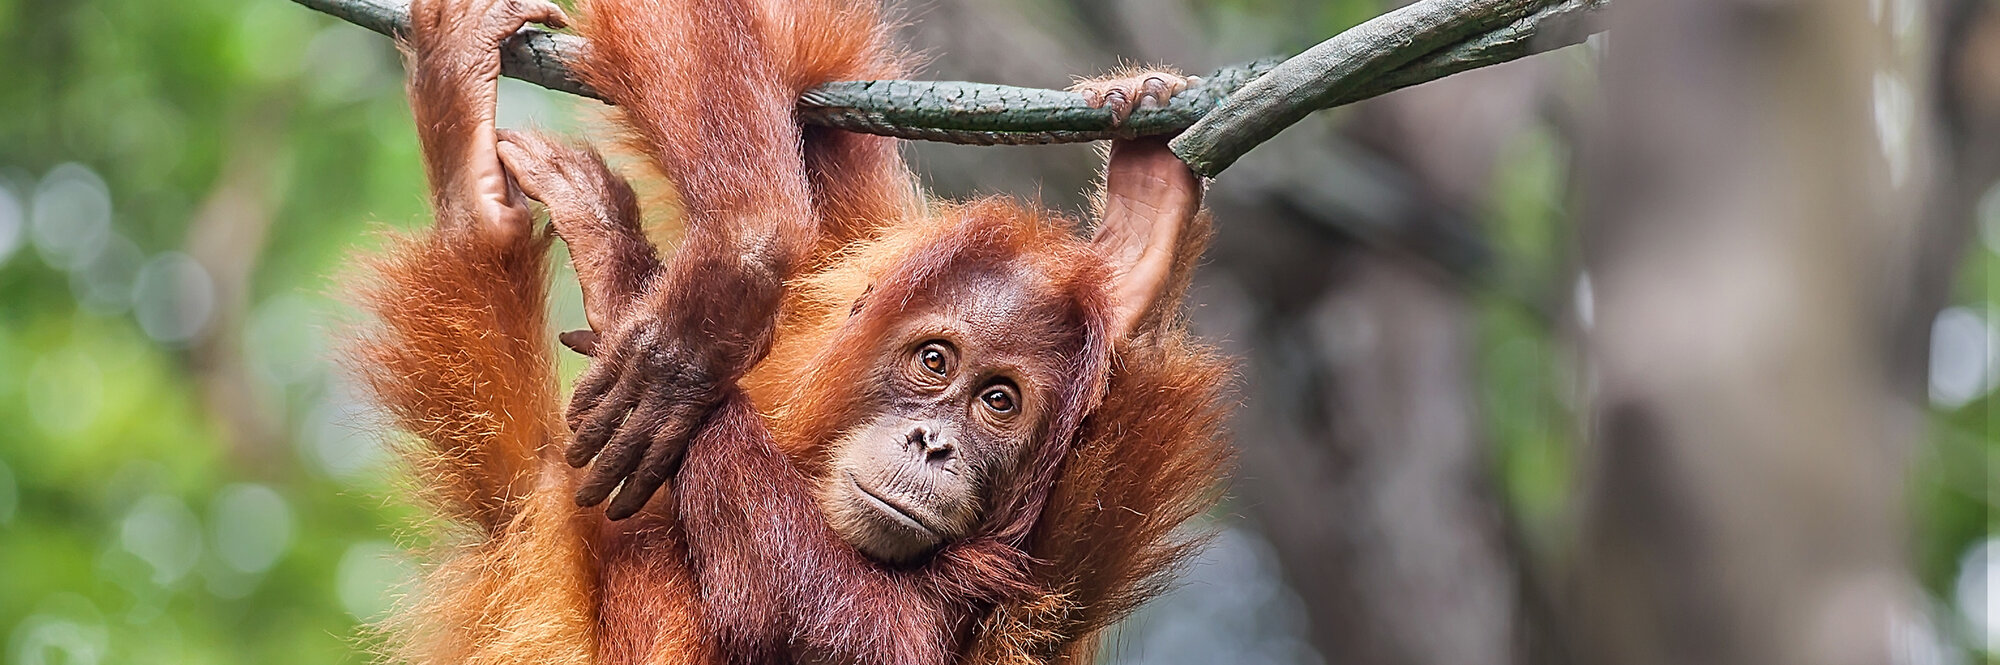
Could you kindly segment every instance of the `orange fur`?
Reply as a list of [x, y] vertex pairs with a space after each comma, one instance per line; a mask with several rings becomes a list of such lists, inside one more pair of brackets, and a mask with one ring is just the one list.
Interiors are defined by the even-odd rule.
[[[1175, 529], [1214, 504], [1231, 455], [1223, 428], [1229, 407], [1230, 363], [1188, 333], [1178, 311], [1196, 260], [1210, 235], [1206, 215], [1181, 238], [1180, 259], [1153, 328], [1119, 346], [1116, 366], [1101, 404], [1087, 418], [1027, 549], [1040, 564], [1031, 571], [1042, 594], [999, 607], [982, 620], [965, 663], [1091, 662], [1100, 632], [1160, 591], [1172, 572], [1204, 540], [1201, 535], [1176, 533]], [[766, 418], [786, 453], [811, 476], [824, 461], [827, 433], [840, 429], [840, 407], [816, 402], [832, 392], [821, 382], [839, 378], [808, 374], [862, 292], [900, 259], [954, 228], [961, 215], [983, 213], [1023, 228], [1023, 241], [1046, 258], [1066, 257], [1057, 248], [1080, 245], [1074, 226], [996, 198], [967, 204], [936, 204], [933, 215], [903, 218], [831, 258], [828, 268], [795, 281], [787, 295], [793, 323], [782, 330], [770, 357], [745, 379], [745, 387], [767, 404]]]
[[438, 515], [471, 528], [471, 543], [441, 546], [416, 595], [386, 624], [392, 658], [402, 662], [457, 663], [570, 662], [594, 652], [595, 565], [589, 552], [590, 517], [567, 501], [568, 469], [547, 463], [566, 434], [558, 423], [556, 384], [546, 322], [547, 240], [538, 238], [513, 246], [494, 246], [470, 232], [443, 230], [397, 241], [387, 255], [372, 262], [359, 298], [382, 325], [356, 342], [350, 354], [362, 380], [402, 429], [417, 438], [416, 444], [400, 448], [424, 500]]
[[[419, 592], [386, 624], [394, 660], [427, 663], [704, 663], [718, 660], [706, 651], [680, 527], [670, 514], [653, 510], [616, 524], [569, 501], [577, 480], [558, 452], [570, 435], [562, 424], [546, 319], [547, 239], [538, 235], [506, 241], [467, 231], [454, 161], [433, 151], [465, 149], [448, 120], [466, 107], [447, 81], [424, 80], [411, 84], [436, 194], [440, 229], [396, 243], [372, 267], [360, 298], [380, 325], [357, 340], [352, 357], [365, 385], [417, 444], [404, 451], [419, 489], [438, 515], [470, 528], [468, 542], [440, 548]], [[788, 106], [798, 91], [827, 80], [894, 76], [902, 70], [873, 4], [840, 0], [761, 1], [739, 26], [758, 34], [774, 71], [691, 72], [675, 48], [713, 48], [714, 44], [678, 41], [684, 3], [661, 0], [590, 0], [587, 33], [599, 45], [589, 77], [600, 89], [658, 103], [620, 103], [640, 144], [669, 177], [695, 226], [726, 220], [718, 211], [751, 211], [817, 221], [816, 239], [786, 286], [770, 354], [740, 381], [786, 455], [810, 477], [842, 412], [813, 386], [843, 378], [809, 372], [864, 289], [925, 246], [972, 218], [1009, 228], [1014, 244], [1057, 284], [1099, 273], [1073, 223], [999, 200], [930, 205], [922, 199], [892, 140], [833, 131], [768, 125], [737, 106]], [[1228, 365], [1185, 333], [1176, 309], [1208, 232], [1205, 217], [1180, 238], [1172, 282], [1140, 333], [1120, 343], [1100, 401], [1088, 414], [1025, 543], [1038, 593], [993, 607], [976, 623], [963, 663], [1089, 662], [1101, 632], [1151, 595], [1198, 540], [1175, 529], [1213, 503], [1227, 455], [1222, 433]], [[721, 87], [755, 94], [705, 101], [700, 83], [713, 75], [742, 77]], [[664, 42], [615, 38], [651, 30]], [[606, 21], [626, 23], [625, 33], [596, 31]], [[800, 173], [802, 180], [764, 178], [772, 171]], [[803, 161], [803, 172], [763, 160]]]

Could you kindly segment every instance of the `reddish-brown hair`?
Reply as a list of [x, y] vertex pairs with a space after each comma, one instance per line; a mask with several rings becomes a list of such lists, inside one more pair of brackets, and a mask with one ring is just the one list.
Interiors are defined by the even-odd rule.
[[[471, 527], [465, 541], [440, 550], [422, 589], [387, 626], [396, 660], [439, 663], [696, 663], [717, 661], [713, 593], [737, 592], [728, 630], [757, 634], [760, 612], [776, 612], [749, 592], [825, 579], [868, 584], [796, 629], [812, 646], [890, 663], [934, 645], [955, 645], [965, 662], [1088, 661], [1099, 633], [1151, 594], [1196, 539], [1175, 529], [1212, 504], [1227, 454], [1221, 437], [1227, 365], [1187, 335], [1171, 311], [1116, 339], [1108, 320], [1107, 267], [1072, 224], [997, 198], [952, 205], [922, 201], [891, 140], [782, 123], [797, 92], [824, 81], [892, 75], [901, 70], [876, 9], [866, 1], [587, 0], [585, 31], [595, 45], [585, 78], [619, 101], [638, 150], [654, 160], [691, 216], [750, 208], [814, 219], [813, 250], [788, 281], [770, 354], [752, 370], [689, 451], [690, 472], [720, 443], [764, 440], [775, 444], [763, 467], [734, 463], [688, 477], [715, 480], [725, 471], [746, 475], [719, 489], [760, 482], [803, 482], [820, 464], [827, 433], [842, 426], [843, 342], [867, 328], [847, 322], [857, 298], [882, 303], [971, 265], [1003, 265], [1032, 272], [1049, 284], [1054, 326], [1070, 327], [1057, 406], [1033, 455], [1021, 465], [981, 535], [947, 548], [925, 566], [962, 571], [899, 587], [889, 583], [917, 572], [880, 568], [833, 542], [710, 587], [692, 575], [702, 547], [735, 557], [729, 540], [749, 533], [720, 522], [693, 534], [688, 504], [611, 523], [568, 502], [577, 480], [555, 452], [566, 442], [546, 320], [546, 238], [497, 241], [446, 229], [396, 243], [366, 276], [361, 302], [380, 322], [355, 343], [354, 366], [396, 423], [419, 442], [405, 449], [417, 483], [439, 515]], [[1173, 284], [1161, 301], [1171, 310], [1206, 237], [1206, 220], [1180, 238]], [[676, 54], [741, 47], [742, 71], [697, 70]], [[957, 608], [893, 618], [911, 637], [898, 642], [868, 602]], [[812, 526], [811, 506], [787, 505], [790, 525]], [[777, 534], [778, 545], [824, 541], [826, 533]], [[441, 202], [437, 213], [442, 217], [466, 213]]]

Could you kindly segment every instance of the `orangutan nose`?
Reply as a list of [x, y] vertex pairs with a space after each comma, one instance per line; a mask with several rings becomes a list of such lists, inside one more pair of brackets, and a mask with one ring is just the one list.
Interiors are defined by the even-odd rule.
[[906, 443], [912, 447], [921, 450], [926, 461], [935, 464], [946, 462], [954, 457], [957, 449], [934, 425], [919, 425], [912, 428], [906, 436]]

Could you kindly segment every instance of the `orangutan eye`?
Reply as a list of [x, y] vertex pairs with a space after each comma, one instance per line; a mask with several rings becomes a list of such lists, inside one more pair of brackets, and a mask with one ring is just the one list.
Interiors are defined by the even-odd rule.
[[981, 395], [980, 399], [987, 408], [998, 414], [1010, 415], [1018, 409], [1018, 402], [1014, 390], [1011, 386], [1003, 384], [997, 384], [987, 388]]
[[951, 369], [950, 349], [940, 342], [932, 342], [921, 347], [915, 356], [924, 369], [940, 377], [948, 375]]

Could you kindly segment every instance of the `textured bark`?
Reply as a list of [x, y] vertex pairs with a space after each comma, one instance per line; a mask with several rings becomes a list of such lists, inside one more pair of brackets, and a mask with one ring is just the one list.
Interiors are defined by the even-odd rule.
[[1426, 0], [1405, 5], [1347, 30], [1288, 60], [1233, 92], [1227, 101], [1209, 112], [1173, 141], [1174, 150], [1200, 174], [1214, 176], [1246, 152], [1317, 109], [1332, 105], [1367, 83], [1430, 52], [1440, 50], [1527, 17], [1546, 5], [1536, 0]]
[[[1235, 137], [1225, 141], [1194, 140], [1175, 151], [1205, 174], [1211, 176], [1250, 148], [1314, 110], [1344, 104], [1463, 71], [1577, 43], [1589, 32], [1587, 18], [1604, 0], [1425, 0], [1329, 40], [1331, 54], [1363, 57], [1330, 60], [1326, 51], [1315, 51], [1288, 65], [1289, 70], [1333, 68], [1313, 80], [1332, 91], [1314, 96], [1271, 97], [1259, 94], [1261, 112], [1229, 114], [1232, 120], [1209, 123], [1207, 131]], [[1068, 143], [1180, 132], [1195, 124], [1237, 91], [1280, 64], [1274, 60], [1262, 60], [1218, 69], [1163, 109], [1141, 109], [1117, 125], [1108, 110], [1089, 108], [1080, 96], [1066, 91], [952, 81], [872, 81], [832, 83], [807, 92], [800, 100], [803, 123], [912, 139], [981, 145]], [[588, 44], [576, 36], [527, 29], [505, 46], [502, 74], [556, 90], [591, 97], [599, 96], [575, 78], [570, 66]], [[294, 0], [299, 3], [385, 35], [400, 35], [407, 25], [406, 6], [387, 0]], [[1240, 137], [1245, 130], [1263, 137], [1251, 142]], [[1266, 114], [1273, 102], [1284, 108]]]

